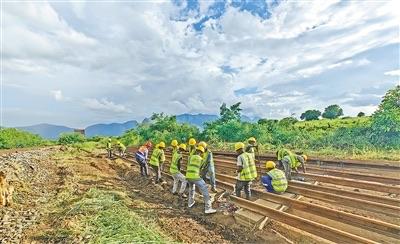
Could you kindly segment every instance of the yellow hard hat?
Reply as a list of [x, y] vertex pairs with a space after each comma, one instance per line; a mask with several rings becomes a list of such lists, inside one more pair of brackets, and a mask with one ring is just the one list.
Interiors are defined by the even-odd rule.
[[166, 146], [164, 142], [160, 142], [158, 145], [159, 148], [165, 148], [165, 146]]
[[205, 151], [204, 147], [200, 146], [197, 146], [196, 150], [198, 150], [202, 152], [203, 154]]
[[248, 140], [248, 142], [256, 142], [256, 139], [254, 137], [250, 137]]
[[305, 154], [304, 154], [301, 156], [303, 157], [306, 162], [308, 158]]
[[183, 144], [183, 143], [179, 145], [179, 148], [185, 150], [186, 152], [186, 147], [187, 149], [186, 144]]
[[203, 141], [202, 141], [198, 143], [198, 145], [204, 147], [202, 148], [207, 148], [207, 143]]
[[235, 151], [238, 151], [240, 149], [244, 149], [245, 146], [244, 143], [240, 142], [235, 143], [235, 147], [234, 145]]
[[171, 142], [171, 146], [175, 147], [178, 146], [178, 141], [176, 140], [172, 140]]
[[275, 162], [271, 161], [267, 161], [266, 164], [266, 168], [268, 169], [272, 169], [276, 167], [276, 166]]
[[194, 138], [190, 138], [189, 141], [189, 145], [193, 146], [196, 145], [196, 140]]

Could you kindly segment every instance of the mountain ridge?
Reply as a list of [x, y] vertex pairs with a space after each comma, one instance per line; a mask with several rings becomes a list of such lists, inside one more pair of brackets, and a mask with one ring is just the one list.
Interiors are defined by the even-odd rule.
[[[135, 120], [131, 120], [121, 123], [99, 123], [88, 126], [85, 129], [85, 133], [87, 137], [100, 136], [120, 136], [126, 131], [137, 127], [140, 124]], [[57, 139], [61, 133], [72, 132], [74, 131], [74, 128], [69, 127], [60, 125], [56, 125], [45, 123], [36, 124], [36, 125], [16, 127], [15, 128], [37, 134], [47, 139]], [[200, 113], [196, 114], [183, 113], [185, 114], [176, 115], [176, 118], [179, 123], [186, 123], [197, 126], [199, 128], [203, 128], [204, 123], [214, 121], [218, 119], [219, 115], [205, 114]], [[255, 122], [260, 118], [251, 118], [246, 116], [242, 116], [242, 121]], [[149, 121], [148, 117], [142, 122]]]

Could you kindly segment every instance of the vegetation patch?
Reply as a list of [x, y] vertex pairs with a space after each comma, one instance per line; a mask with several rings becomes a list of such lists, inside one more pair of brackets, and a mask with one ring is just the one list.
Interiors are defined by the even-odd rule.
[[78, 198], [68, 194], [61, 195], [56, 207], [57, 211], [53, 215], [53, 219], [64, 219], [63, 223], [57, 228], [51, 230], [40, 235], [39, 239], [49, 241], [57, 242], [63, 240], [71, 240], [71, 239], [93, 243], [128, 243], [151, 242], [163, 243], [170, 242], [167, 236], [161, 232], [155, 223], [143, 218], [129, 208], [132, 203], [128, 197], [123, 192], [100, 190], [96, 188], [91, 188], [82, 196]]

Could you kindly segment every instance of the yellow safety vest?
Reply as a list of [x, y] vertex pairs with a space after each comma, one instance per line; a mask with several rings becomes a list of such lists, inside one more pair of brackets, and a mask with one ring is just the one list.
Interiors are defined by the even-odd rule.
[[191, 180], [198, 180], [201, 178], [200, 175], [200, 169], [202, 162], [202, 158], [198, 155], [192, 155], [188, 163], [186, 173], [186, 179]]
[[267, 173], [272, 179], [272, 186], [275, 192], [285, 192], [288, 186], [288, 183], [284, 172], [278, 169], [275, 168], [273, 169]]
[[182, 158], [182, 154], [181, 154], [176, 151], [175, 151], [172, 156], [172, 158], [170, 168], [170, 173], [172, 174], [176, 174], [180, 172], [178, 168], [178, 161]]
[[257, 170], [255, 164], [255, 162], [251, 154], [245, 152], [239, 156], [242, 157], [243, 161], [243, 165], [242, 166], [243, 168], [241, 172], [240, 171], [239, 179], [243, 181], [249, 181], [254, 180], [257, 176]]
[[164, 151], [158, 148], [157, 148], [153, 150], [150, 160], [149, 164], [155, 166], [159, 166], [160, 162], [164, 162], [165, 160], [165, 156]]

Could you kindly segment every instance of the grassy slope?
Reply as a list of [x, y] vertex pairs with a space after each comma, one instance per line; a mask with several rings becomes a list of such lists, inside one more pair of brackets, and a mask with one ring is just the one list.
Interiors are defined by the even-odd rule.
[[91, 181], [95, 182], [107, 175], [106, 171], [103, 175], [93, 175], [93, 169], [86, 160], [82, 160], [82, 152], [77, 148], [83, 148], [86, 150], [93, 151], [100, 146], [92, 142], [78, 144], [75, 149], [69, 149], [56, 155], [54, 159], [60, 167], [66, 167], [73, 170], [63, 175], [58, 172], [63, 182], [54, 202], [49, 203], [46, 207], [49, 215], [44, 228], [39, 228], [42, 230], [36, 234], [34, 239], [44, 242], [67, 242], [71, 243], [76, 242], [101, 243], [137, 243], [147, 241], [159, 243], [164, 243], [171, 242], [171, 239], [161, 231], [154, 221], [144, 218], [131, 209], [132, 206], [142, 206], [147, 204], [138, 200], [133, 200], [122, 190], [118, 190], [114, 184], [109, 185], [97, 185], [87, 188], [77, 182]]

